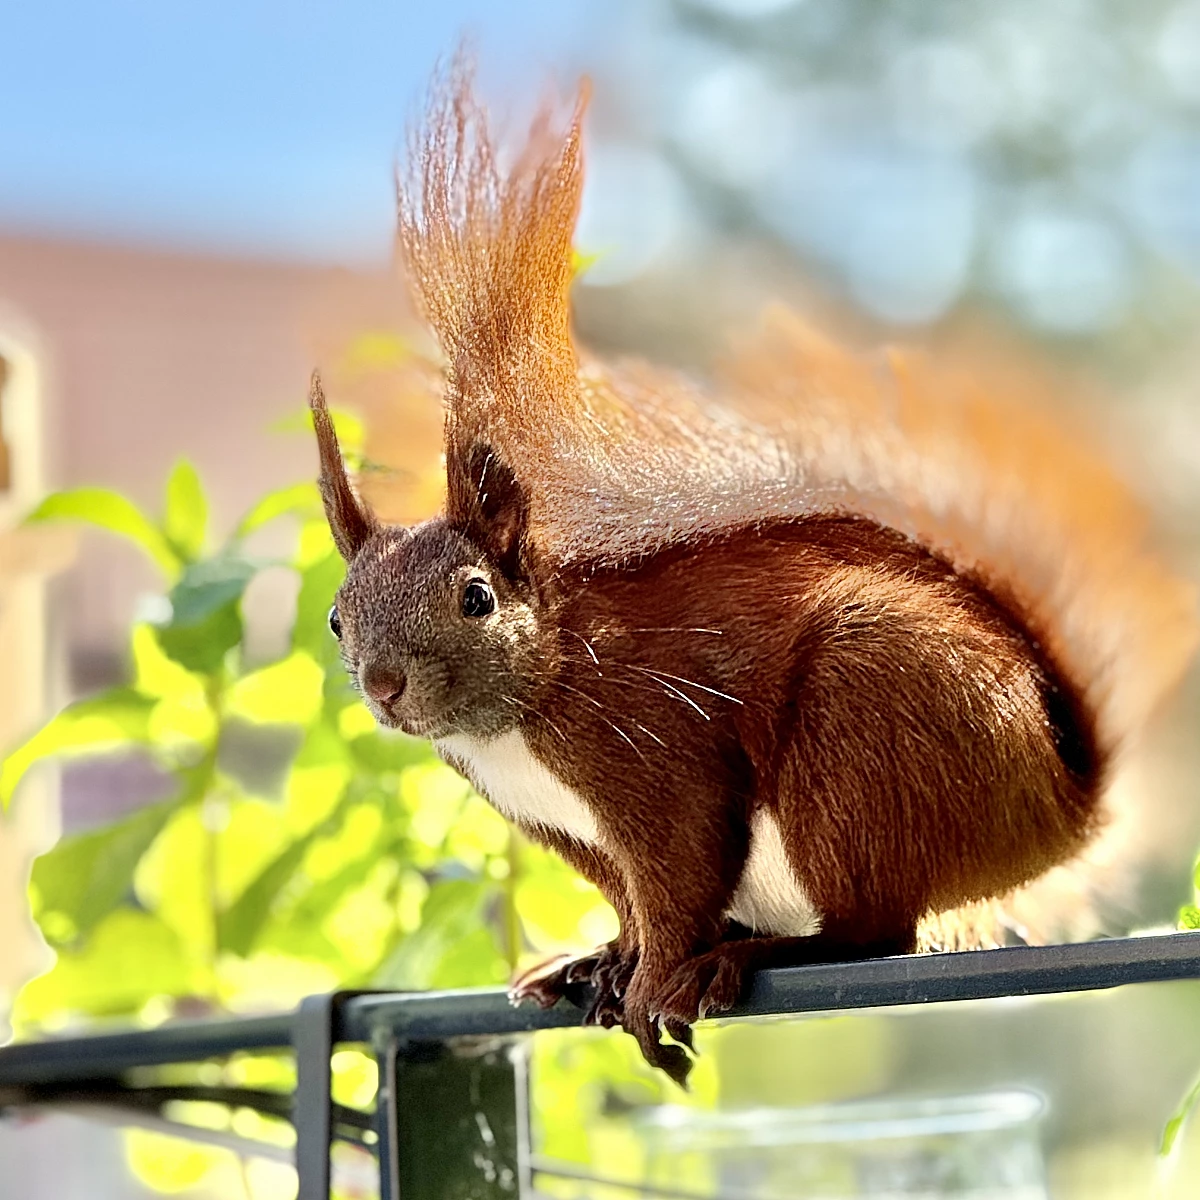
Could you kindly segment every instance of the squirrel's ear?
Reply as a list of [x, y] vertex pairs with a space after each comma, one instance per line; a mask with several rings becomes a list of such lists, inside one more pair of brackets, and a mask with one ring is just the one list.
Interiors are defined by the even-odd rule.
[[309, 403], [318, 444], [321, 469], [319, 483], [328, 522], [336, 545], [342, 557], [349, 563], [379, 526], [375, 517], [355, 494], [351, 486], [318, 374], [314, 372], [310, 388]]
[[509, 579], [525, 579], [528, 570], [527, 535], [528, 502], [526, 492], [509, 466], [500, 459], [491, 446], [478, 442], [473, 447], [457, 480], [452, 482], [451, 509], [460, 514], [460, 523], [467, 536], [478, 545]]

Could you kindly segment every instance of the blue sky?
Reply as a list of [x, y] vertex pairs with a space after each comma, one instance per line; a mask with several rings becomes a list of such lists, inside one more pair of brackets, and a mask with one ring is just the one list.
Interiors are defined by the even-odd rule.
[[452, 47], [463, 28], [475, 34], [486, 79], [501, 83], [578, 65], [592, 7], [583, 0], [521, 0], [516, 4], [461, 0], [441, 4], [394, 0], [346, 0], [311, 4], [273, 0], [105, 0], [101, 2], [41, 1], [6, 7], [0, 88], [0, 230], [66, 234], [330, 261], [366, 262], [388, 254], [392, 223], [392, 166], [406, 119], [438, 54]]

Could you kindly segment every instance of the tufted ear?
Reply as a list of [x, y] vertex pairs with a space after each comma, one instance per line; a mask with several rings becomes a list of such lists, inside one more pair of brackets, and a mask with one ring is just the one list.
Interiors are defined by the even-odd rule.
[[310, 388], [309, 403], [318, 444], [320, 461], [319, 485], [328, 522], [336, 545], [343, 559], [350, 562], [378, 527], [375, 517], [352, 489], [318, 374], [314, 372]]
[[487, 443], [474, 443], [459, 470], [450, 472], [449, 512], [454, 523], [474, 542], [481, 547], [508, 579], [518, 580], [527, 578], [529, 567], [527, 536], [528, 500], [526, 489], [518, 482], [513, 471]]

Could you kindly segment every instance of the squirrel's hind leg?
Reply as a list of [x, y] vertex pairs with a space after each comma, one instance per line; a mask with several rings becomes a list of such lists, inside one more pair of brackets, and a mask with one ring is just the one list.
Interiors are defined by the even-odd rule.
[[515, 1004], [530, 999], [545, 1009], [552, 1007], [564, 997], [577, 1005], [588, 1005], [582, 1024], [610, 1028], [621, 1023], [623, 1012], [622, 1000], [637, 963], [636, 947], [631, 949], [618, 938], [585, 955], [555, 959], [535, 966], [518, 977], [509, 988], [510, 1000]]
[[585, 877], [595, 884], [617, 913], [621, 932], [617, 938], [590, 953], [575, 957], [562, 957], [539, 964], [519, 976], [510, 986], [509, 996], [514, 1005], [529, 999], [546, 1009], [564, 998], [578, 1005], [588, 1005], [583, 1024], [611, 1027], [621, 1024], [623, 1017], [623, 997], [638, 962], [637, 928], [623, 879], [609, 857], [600, 850], [558, 831], [544, 827], [525, 829], [526, 834], [555, 851]]

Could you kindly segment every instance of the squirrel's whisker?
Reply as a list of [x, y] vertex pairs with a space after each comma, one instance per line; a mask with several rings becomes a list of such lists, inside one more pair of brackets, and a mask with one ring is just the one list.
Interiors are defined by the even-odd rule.
[[599, 709], [604, 709], [605, 707], [602, 703], [579, 689], [560, 680], [555, 679], [551, 681], [564, 689], [578, 695]]
[[709, 714], [704, 710], [691, 698], [678, 688], [649, 669], [633, 666], [628, 669], [643, 673], [662, 685], [665, 691], [676, 696], [695, 710], [707, 721], [711, 720]]
[[600, 661], [591, 643], [580, 634], [572, 630], [564, 629], [565, 632], [576, 638], [582, 643], [590, 657], [597, 667], [600, 668]]
[[602, 717], [601, 719], [615, 731], [634, 751], [643, 762], [647, 762], [643, 753], [639, 747], [635, 744], [625, 731], [612, 722]]
[[632, 667], [632, 669], [656, 676], [661, 676], [698, 689], [713, 695], [730, 701], [739, 705], [743, 705], [743, 701], [733, 696], [689, 679], [660, 670], [656, 668], [652, 669], [636, 667]]
[[679, 632], [709, 634], [721, 636], [724, 632], [720, 629], [701, 627], [638, 627], [612, 631], [612, 636], [621, 636], [625, 634], [654, 633], [674, 633]]
[[637, 721], [633, 719], [632, 723], [639, 729], [649, 737], [665, 749], [667, 744], [648, 728]]
[[[603, 711], [610, 711], [605, 705], [586, 693], [558, 679], [551, 679], [552, 683], [579, 696]], [[641, 751], [624, 730], [619, 727], [606, 717], [599, 717], [607, 724], [632, 747], [645, 762], [645, 758]], [[649, 737], [660, 745], [666, 748], [666, 744], [655, 734], [633, 718], [629, 716], [627, 719]]]
[[545, 722], [565, 743], [569, 743], [569, 739], [552, 720], [534, 706], [516, 697], [505, 695], [500, 697], [502, 702], [520, 707], [533, 716]]

